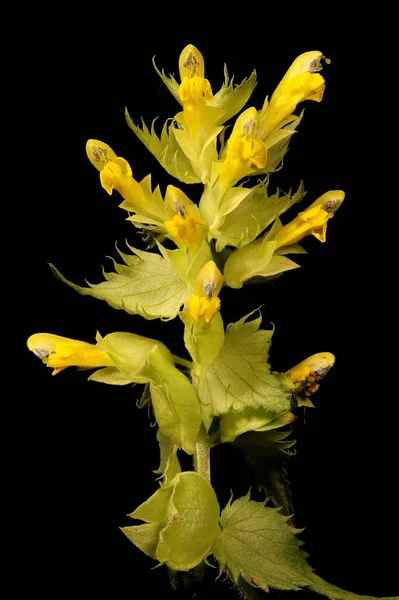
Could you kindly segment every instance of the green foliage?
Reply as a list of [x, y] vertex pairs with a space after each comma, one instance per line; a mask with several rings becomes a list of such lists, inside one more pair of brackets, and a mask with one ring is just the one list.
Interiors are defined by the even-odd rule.
[[186, 283], [180, 278], [169, 260], [157, 254], [136, 249], [129, 246], [134, 254], [130, 255], [118, 251], [125, 263], [124, 265], [114, 262], [115, 272], [103, 273], [106, 281], [98, 284], [89, 284], [90, 287], [83, 287], [75, 284], [68, 280], [51, 264], [51, 267], [55, 275], [82, 295], [88, 295], [105, 301], [114, 308], [122, 309], [131, 314], [139, 314], [149, 320], [157, 318], [170, 319], [174, 318], [184, 303], [188, 295]]
[[143, 525], [126, 527], [121, 529], [131, 541], [150, 556], [174, 570], [187, 571], [195, 567], [210, 553], [213, 543], [220, 533], [219, 520], [220, 508], [214, 491], [209, 482], [196, 472], [184, 472], [176, 475], [170, 483], [163, 486], [133, 512], [128, 516], [150, 523], [152, 527]]
[[209, 429], [213, 416], [222, 415], [232, 411], [238, 412], [248, 407], [256, 408], [260, 407], [277, 415], [290, 409], [290, 394], [277, 376], [270, 372], [270, 366], [267, 362], [273, 331], [260, 330], [261, 317], [248, 321], [253, 312], [228, 327], [226, 332], [224, 344], [217, 357], [201, 376], [193, 378], [193, 382], [198, 391], [202, 409], [205, 426]]
[[127, 123], [134, 133], [155, 157], [168, 173], [179, 180], [185, 183], [200, 183], [201, 179], [194, 171], [190, 161], [184, 153], [177, 141], [174, 135], [174, 128], [170, 123], [171, 119], [166, 120], [159, 138], [155, 131], [154, 120], [149, 130], [146, 124], [142, 120], [142, 128], [135, 125], [126, 108], [125, 112]]

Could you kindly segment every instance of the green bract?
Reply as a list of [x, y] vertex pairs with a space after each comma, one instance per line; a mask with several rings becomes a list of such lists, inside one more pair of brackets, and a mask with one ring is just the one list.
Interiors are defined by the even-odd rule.
[[250, 321], [246, 320], [254, 313], [250, 313], [227, 328], [223, 347], [214, 361], [201, 376], [194, 377], [194, 384], [198, 391], [202, 409], [204, 424], [209, 428], [213, 417], [231, 412], [237, 414], [249, 407], [256, 408], [260, 407], [275, 418], [290, 409], [290, 394], [279, 378], [270, 372], [270, 366], [267, 362], [269, 349], [273, 332], [259, 329], [262, 320], [260, 316]]
[[220, 533], [219, 520], [220, 508], [214, 491], [210, 485], [201, 475], [192, 472], [178, 473], [172, 481], [159, 489], [151, 498], [141, 505], [129, 516], [135, 519], [146, 521], [149, 525], [144, 525], [124, 527], [122, 530], [129, 539], [147, 554], [175, 570], [187, 571], [198, 565], [210, 552], [215, 540]]

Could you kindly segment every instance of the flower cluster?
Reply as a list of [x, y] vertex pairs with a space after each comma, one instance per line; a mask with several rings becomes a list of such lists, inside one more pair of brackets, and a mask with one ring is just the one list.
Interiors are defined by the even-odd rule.
[[[219, 443], [244, 441], [246, 433], [259, 436], [278, 452], [288, 449], [293, 442], [284, 441], [288, 433], [275, 431], [293, 422], [295, 408], [314, 405], [309, 399], [335, 360], [329, 352], [312, 356], [285, 373], [272, 373], [268, 360], [273, 331], [261, 329], [261, 317], [253, 318], [254, 311], [225, 328], [222, 317], [223, 285], [238, 289], [247, 283], [263, 283], [299, 266], [286, 255], [306, 253], [300, 242], [309, 235], [325, 243], [328, 223], [345, 199], [343, 190], [329, 190], [283, 224], [279, 217], [305, 197], [302, 181], [294, 194], [269, 193], [269, 176], [280, 168], [291, 138], [301, 121], [302, 113], [295, 115], [298, 105], [308, 100], [321, 102], [326, 84], [320, 72], [327, 59], [318, 51], [305, 52], [294, 61], [275, 90], [259, 109], [253, 105], [243, 110], [257, 82], [256, 71], [236, 86], [225, 69], [225, 80], [218, 92], [205, 76], [204, 58], [197, 48], [190, 44], [182, 51], [178, 63], [180, 81], [155, 68], [181, 109], [165, 122], [160, 134], [145, 125], [137, 126], [126, 111], [127, 124], [172, 177], [185, 184], [203, 184], [202, 194], [198, 205], [178, 186], [169, 184], [164, 192], [152, 185], [151, 174], [138, 182], [128, 161], [101, 140], [89, 139], [86, 146], [88, 159], [99, 172], [100, 184], [109, 195], [122, 196], [120, 207], [148, 245], [145, 250], [129, 246], [130, 253], [119, 252], [123, 263], [114, 263], [116, 272], [106, 273], [102, 282], [84, 287], [73, 284], [52, 267], [57, 276], [81, 294], [104, 300], [115, 308], [150, 319], [181, 319], [184, 343], [189, 359], [173, 355], [163, 343], [131, 333], [97, 334], [95, 345], [42, 332], [28, 337], [28, 347], [56, 374], [70, 366], [96, 370], [88, 379], [112, 385], [146, 384], [144, 403], [150, 401], [158, 427], [162, 479], [160, 489], [131, 515], [147, 523], [123, 530], [138, 547], [173, 570], [190, 570], [213, 552], [221, 567], [254, 583], [243, 564], [238, 568], [233, 561], [246, 560], [243, 556], [232, 558], [226, 543], [228, 505], [219, 521], [219, 506], [209, 481], [209, 448]], [[303, 586], [328, 594], [312, 576], [297, 582], [293, 575], [287, 584], [264, 573], [257, 578], [277, 589], [298, 589]], [[195, 523], [202, 527], [199, 537], [183, 531], [187, 503], [198, 503]], [[194, 457], [195, 473], [182, 471], [176, 454], [178, 447]], [[281, 485], [276, 496], [272, 477], [264, 487], [273, 501], [281, 507]], [[274, 518], [263, 506], [261, 512], [266, 524]], [[252, 502], [244, 498], [240, 511]], [[277, 524], [285, 532], [286, 522]], [[233, 118], [232, 129], [225, 126]]]

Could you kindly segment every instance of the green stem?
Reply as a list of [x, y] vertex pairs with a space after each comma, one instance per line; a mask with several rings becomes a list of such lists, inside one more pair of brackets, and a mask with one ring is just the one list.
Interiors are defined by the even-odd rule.
[[185, 367], [191, 370], [192, 368], [193, 363], [190, 361], [183, 358], [179, 357], [175, 355], [172, 355], [175, 362], [175, 363]]
[[199, 434], [198, 439], [196, 443], [196, 447], [194, 457], [194, 465], [195, 471], [204, 477], [210, 482], [210, 448], [208, 435], [205, 429], [204, 425], [202, 425]]

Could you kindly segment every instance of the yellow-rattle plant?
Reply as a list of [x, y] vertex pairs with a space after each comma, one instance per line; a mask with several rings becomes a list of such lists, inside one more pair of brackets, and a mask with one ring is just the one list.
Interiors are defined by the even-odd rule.
[[[121, 260], [101, 283], [81, 287], [69, 281], [52, 266], [56, 275], [81, 294], [105, 300], [112, 307], [150, 319], [180, 319], [187, 358], [174, 355], [158, 340], [120, 331], [103, 337], [98, 333], [92, 344], [47, 333], [34, 333], [26, 344], [55, 375], [69, 367], [94, 370], [88, 379], [110, 385], [144, 384], [142, 405], [150, 403], [156, 423], [160, 453], [159, 480], [154, 485], [154, 494], [128, 515], [134, 522], [121, 530], [143, 552], [174, 573], [195, 570], [198, 574], [212, 566], [228, 576], [245, 596], [245, 587], [252, 586], [265, 590], [310, 590], [333, 599], [361, 598], [323, 581], [309, 565], [293, 524], [291, 502], [281, 471], [294, 443], [289, 437], [296, 410], [313, 405], [311, 398], [336, 359], [328, 352], [317, 353], [282, 374], [270, 370], [269, 353], [273, 330], [263, 329], [260, 311], [253, 305], [241, 319], [226, 326], [223, 321], [223, 287], [241, 288], [248, 283], [263, 283], [299, 266], [288, 255], [306, 253], [299, 243], [308, 235], [326, 242], [327, 226], [346, 197], [342, 190], [330, 190], [305, 205], [283, 225], [280, 217], [305, 197], [303, 182], [294, 194], [269, 193], [269, 176], [281, 167], [291, 138], [303, 118], [297, 107], [307, 100], [322, 101], [325, 85], [321, 67], [330, 61], [318, 51], [309, 51], [296, 58], [269, 99], [259, 108], [251, 106], [243, 110], [256, 84], [256, 72], [236, 86], [225, 71], [225, 81], [217, 93], [206, 76], [204, 58], [197, 48], [189, 44], [178, 57], [179, 80], [154, 67], [181, 108], [156, 134], [155, 127], [137, 126], [126, 112], [127, 124], [173, 178], [163, 195], [149, 175], [138, 182], [128, 161], [103, 141], [89, 139], [86, 146], [87, 157], [99, 173], [99, 183], [108, 194], [119, 198], [120, 206], [147, 243], [146, 250], [129, 246], [130, 253], [119, 252]], [[211, 482], [211, 448], [228, 442], [244, 450], [251, 464], [262, 455], [264, 478], [258, 482], [268, 498], [268, 503], [251, 500], [251, 494], [231, 501], [222, 510]], [[202, 185], [202, 195], [198, 205], [178, 186], [178, 182]], [[193, 456], [192, 470], [181, 469], [178, 451]]]

